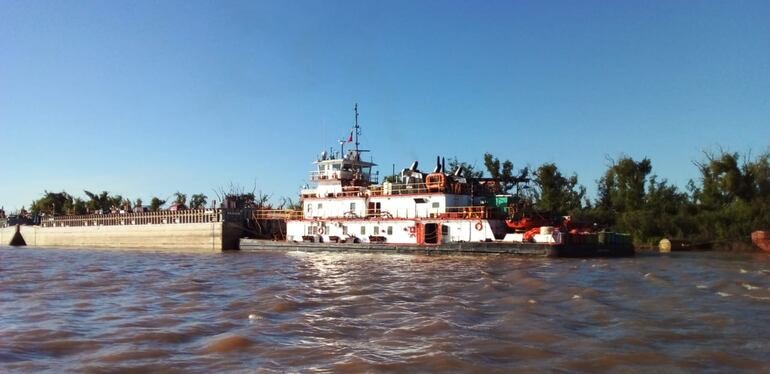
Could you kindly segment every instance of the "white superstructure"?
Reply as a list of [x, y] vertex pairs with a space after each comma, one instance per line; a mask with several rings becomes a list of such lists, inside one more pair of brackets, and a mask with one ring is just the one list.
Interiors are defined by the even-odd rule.
[[356, 110], [356, 124], [354, 129], [356, 137], [355, 149], [337, 154], [322, 153], [314, 163], [316, 168], [309, 175], [314, 186], [301, 189], [301, 198], [303, 218], [287, 221], [287, 241], [384, 243], [403, 244], [437, 244], [462, 241], [471, 242], [503, 240], [507, 231], [503, 217], [495, 215], [497, 211], [483, 204], [490, 194], [480, 182], [469, 182], [460, 176], [462, 170], [457, 170], [453, 173], [445, 173], [443, 163], [438, 160], [435, 170], [431, 173], [423, 173], [417, 170], [417, 161], [409, 168], [403, 170], [397, 180], [378, 184], [377, 175], [372, 173], [373, 163], [362, 160], [358, 140], [360, 129], [357, 122], [358, 115]]

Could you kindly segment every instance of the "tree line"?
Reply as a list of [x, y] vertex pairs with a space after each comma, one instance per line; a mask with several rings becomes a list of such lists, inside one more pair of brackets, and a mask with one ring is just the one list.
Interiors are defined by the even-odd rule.
[[[53, 192], [45, 191], [42, 197], [32, 202], [28, 212], [23, 207], [21, 213], [29, 213], [33, 215], [79, 215], [96, 213], [100, 214], [126, 212], [142, 212], [146, 211], [155, 212], [160, 211], [167, 203], [176, 210], [199, 209], [205, 209], [209, 201], [209, 197], [202, 193], [192, 194], [188, 200], [188, 195], [180, 192], [176, 192], [167, 198], [152, 197], [148, 205], [144, 205], [144, 201], [140, 198], [133, 200], [118, 194], [111, 194], [107, 191], [95, 193], [84, 189], [85, 198], [76, 197], [64, 191], [60, 192]], [[242, 187], [231, 183], [228, 187], [221, 187], [214, 192], [219, 202], [226, 203], [228, 207], [237, 209], [246, 208], [269, 209], [301, 209], [291, 198], [281, 198], [277, 205], [270, 202], [271, 196], [255, 190], [248, 192]]]
[[148, 205], [144, 205], [143, 199], [139, 198], [132, 200], [119, 194], [111, 194], [107, 191], [96, 193], [84, 189], [85, 198], [76, 197], [64, 191], [60, 192], [53, 192], [45, 191], [41, 198], [33, 201], [30, 206], [30, 213], [34, 214], [57, 215], [76, 215], [94, 213], [100, 213], [142, 211], [159, 211], [167, 202], [173, 198], [172, 203], [179, 209], [201, 209], [205, 208], [208, 198], [205, 194], [200, 193], [191, 195], [189, 201], [186, 194], [179, 192], [174, 193], [171, 198], [162, 199], [157, 197], [152, 197]]
[[[578, 175], [564, 175], [554, 163], [546, 163], [534, 169], [526, 167], [514, 173], [511, 161], [501, 162], [490, 154], [484, 154], [484, 164], [490, 177], [499, 179], [502, 190], [513, 194], [532, 205], [535, 213], [552, 217], [570, 216], [573, 221], [588, 223], [612, 230], [630, 233], [636, 244], [655, 244], [662, 238], [684, 239], [696, 243], [709, 243], [741, 240], [748, 241], [751, 231], [770, 228], [770, 151], [756, 157], [736, 152], [704, 152], [704, 158], [693, 163], [699, 172], [699, 178], [689, 181], [685, 189], [681, 189], [655, 174], [651, 160], [646, 157], [640, 160], [625, 156], [611, 161], [601, 178], [597, 182], [597, 195], [595, 199], [586, 197], [586, 188], [578, 183]], [[470, 173], [475, 172], [465, 164]]]
[[[586, 187], [579, 183], [577, 174], [566, 175], [553, 163], [545, 163], [534, 169], [528, 166], [515, 170], [512, 161], [499, 159], [488, 153], [484, 155], [484, 171], [475, 169], [472, 165], [455, 159], [449, 160], [449, 170], [455, 170], [462, 165], [464, 177], [478, 179], [486, 176], [497, 181], [501, 192], [511, 194], [539, 215], [546, 217], [570, 216], [574, 222], [588, 223], [599, 227], [631, 234], [636, 244], [655, 244], [662, 238], [684, 239], [696, 243], [747, 240], [752, 231], [770, 227], [770, 151], [754, 157], [736, 152], [705, 152], [702, 160], [693, 162], [699, 173], [697, 180], [691, 180], [683, 190], [655, 174], [651, 160], [646, 157], [640, 160], [625, 156], [611, 161], [606, 170], [596, 183], [597, 196], [592, 199], [587, 196]], [[33, 214], [82, 214], [100, 212], [130, 211], [137, 206], [150, 211], [159, 211], [169, 199], [152, 198], [149, 205], [145, 207], [141, 199], [131, 200], [120, 195], [112, 195], [106, 191], [98, 193], [84, 191], [86, 198], [75, 197], [65, 192], [47, 192], [29, 208]], [[222, 187], [217, 194], [220, 201], [232, 200], [236, 208], [249, 207], [272, 209], [299, 209], [298, 203], [284, 198], [276, 208], [269, 203], [270, 195], [249, 193], [231, 184], [228, 190]], [[209, 197], [201, 193], [189, 196], [179, 192], [172, 195], [173, 203], [180, 209], [200, 209], [206, 206]]]

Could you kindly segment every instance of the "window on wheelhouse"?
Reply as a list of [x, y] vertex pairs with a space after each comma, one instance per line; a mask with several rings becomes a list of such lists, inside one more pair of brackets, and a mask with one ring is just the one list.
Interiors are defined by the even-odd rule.
[[371, 167], [362, 167], [361, 169], [361, 173], [363, 177], [363, 179], [369, 181], [371, 176]]

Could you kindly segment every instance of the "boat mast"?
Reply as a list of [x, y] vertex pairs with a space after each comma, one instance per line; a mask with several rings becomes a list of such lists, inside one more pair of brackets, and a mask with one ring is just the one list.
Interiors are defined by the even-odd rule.
[[359, 144], [360, 127], [358, 122], [358, 118], [359, 114], [357, 110], [357, 104], [356, 102], [354, 107], [355, 119], [355, 144], [356, 154], [359, 154]]

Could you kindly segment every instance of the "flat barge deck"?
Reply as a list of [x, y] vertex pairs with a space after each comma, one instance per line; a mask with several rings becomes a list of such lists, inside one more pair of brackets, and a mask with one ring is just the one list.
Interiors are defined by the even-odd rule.
[[541, 257], [626, 257], [635, 255], [633, 247], [623, 246], [583, 245], [547, 245], [531, 243], [472, 242], [455, 242], [438, 245], [384, 244], [378, 243], [328, 243], [276, 241], [253, 239], [240, 239], [240, 250], [245, 251], [278, 250], [291, 251], [318, 252], [361, 253], [390, 253], [413, 254], [502, 254]]

